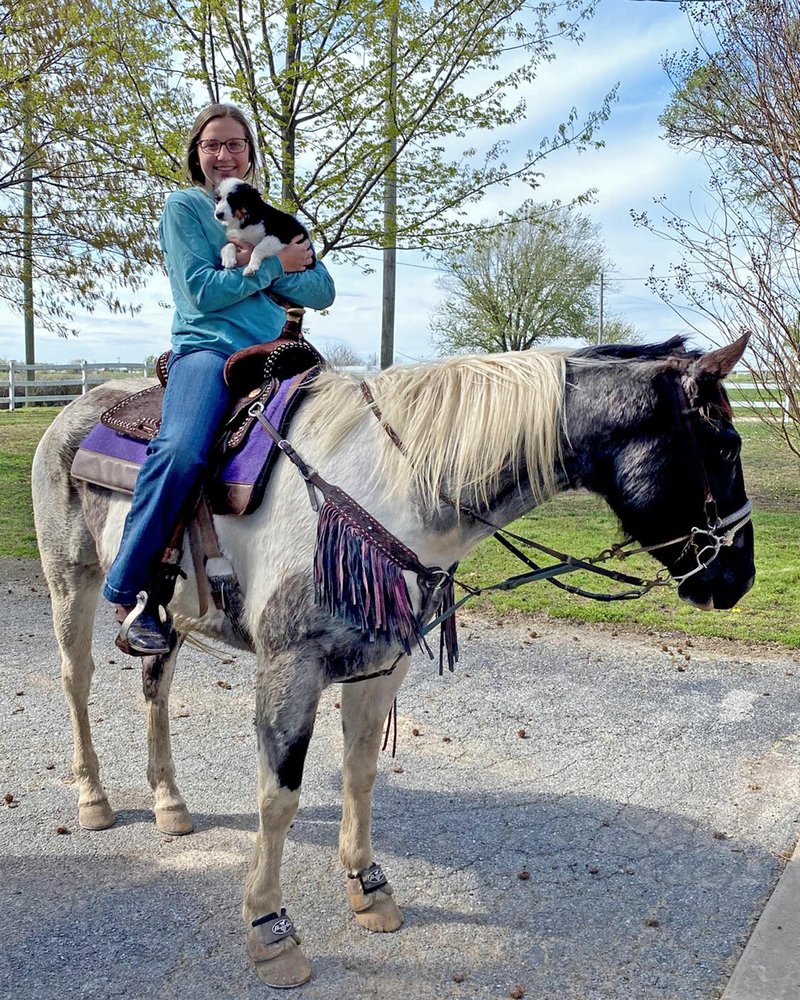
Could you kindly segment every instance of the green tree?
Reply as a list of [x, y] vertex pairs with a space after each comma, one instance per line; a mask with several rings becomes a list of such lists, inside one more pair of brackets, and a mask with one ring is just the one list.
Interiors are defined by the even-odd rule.
[[[484, 223], [470, 248], [443, 257], [448, 273], [437, 282], [445, 294], [430, 320], [436, 345], [441, 352], [461, 351], [494, 352], [528, 349], [557, 339], [599, 340], [598, 285], [601, 274], [613, 269], [596, 225], [573, 207], [526, 202], [516, 214], [517, 218], [501, 225]], [[635, 329], [619, 320], [605, 316], [603, 340], [637, 340]]]
[[[468, 234], [467, 209], [490, 187], [520, 176], [535, 186], [541, 161], [551, 150], [570, 144], [585, 148], [608, 113], [610, 97], [582, 122], [573, 108], [554, 134], [512, 161], [506, 143], [490, 140], [492, 130], [522, 123], [527, 109], [522, 95], [543, 63], [553, 58], [557, 39], [579, 41], [582, 22], [593, 12], [596, 0], [547, 0], [532, 10], [523, 0], [396, 0], [397, 42], [390, 44], [391, 21], [385, 0], [339, 0], [329, 5], [312, 0], [170, 0], [176, 37], [188, 71], [213, 101], [228, 94], [253, 118], [267, 168], [264, 183], [271, 196], [307, 218], [324, 255], [331, 250], [350, 251], [384, 246], [383, 182], [393, 170], [396, 174], [398, 212], [395, 227], [398, 247], [449, 247]], [[485, 139], [489, 147], [479, 154], [474, 144]]]
[[134, 4], [104, 0], [45, 3], [40, 0], [15, 0], [0, 11], [0, 296], [18, 310], [32, 310], [23, 293], [35, 291], [33, 303], [39, 324], [66, 336], [75, 307], [91, 311], [101, 302], [115, 312], [123, 310], [120, 289], [140, 287], [147, 273], [159, 262], [154, 227], [166, 185], [174, 183], [179, 164], [180, 138], [190, 106], [187, 92], [175, 86], [170, 68], [171, 46], [157, 20], [164, 12], [155, 0]]
[[800, 270], [797, 263], [800, 231], [800, 0], [719, 0], [715, 4], [686, 3], [699, 45], [694, 52], [668, 58], [665, 63], [676, 87], [673, 97], [661, 120], [670, 143], [701, 152], [709, 169], [709, 202], [705, 210], [684, 218], [661, 199], [661, 220], [646, 214], [635, 216], [644, 225], [677, 244], [683, 259], [674, 269], [673, 280], [652, 282], [664, 299], [688, 301], [696, 326], [702, 319], [713, 327], [721, 340], [737, 338], [743, 331], [751, 331], [750, 349], [745, 359], [762, 401], [772, 404], [753, 411], [777, 431], [800, 457]]
[[[553, 148], [594, 144], [595, 131], [608, 114], [611, 96], [583, 121], [573, 108], [553, 134], [514, 160], [505, 145], [492, 140], [492, 130], [521, 123], [527, 110], [521, 94], [560, 39], [579, 41], [582, 23], [598, 0], [547, 0], [532, 10], [524, 1], [396, 0], [397, 45], [388, 45], [393, 22], [386, 0], [335, 0], [330, 6], [311, 0], [84, 0], [47, 6], [40, 0], [21, 0], [0, 11], [0, 140], [0, 295], [21, 309], [24, 267], [32, 269], [37, 312], [51, 327], [66, 334], [75, 308], [123, 310], [120, 288], [136, 288], [160, 261], [154, 229], [166, 188], [176, 183], [183, 136], [196, 107], [206, 99], [236, 100], [252, 118], [266, 167], [264, 184], [269, 195], [307, 218], [323, 255], [334, 249], [350, 253], [385, 245], [383, 182], [395, 176], [399, 209], [394, 229], [398, 246], [448, 247], [468, 236], [467, 209], [491, 186], [519, 176], [535, 186], [541, 161]], [[25, 190], [32, 188], [34, 209], [26, 211]]]

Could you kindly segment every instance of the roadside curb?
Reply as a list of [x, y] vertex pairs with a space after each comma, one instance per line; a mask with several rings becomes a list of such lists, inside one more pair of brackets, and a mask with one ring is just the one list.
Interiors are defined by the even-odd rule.
[[800, 995], [800, 949], [796, 946], [800, 933], [800, 844], [798, 844], [756, 925], [745, 949], [720, 1000], [796, 1000]]

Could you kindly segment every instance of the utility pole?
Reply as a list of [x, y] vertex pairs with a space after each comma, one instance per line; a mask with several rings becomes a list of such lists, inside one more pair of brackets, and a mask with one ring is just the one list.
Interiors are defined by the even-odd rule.
[[601, 270], [600, 275], [599, 298], [599, 311], [598, 334], [598, 344], [602, 344], [604, 341], [604, 274]]
[[398, 22], [399, 18], [398, 5], [399, 0], [386, 0], [387, 23], [389, 32], [386, 119], [386, 151], [387, 165], [384, 184], [384, 231], [382, 320], [380, 365], [383, 370], [393, 364], [396, 297], [396, 241], [397, 219], [397, 170], [396, 166], [397, 144], [396, 113], [396, 92], [397, 74], [396, 69]]

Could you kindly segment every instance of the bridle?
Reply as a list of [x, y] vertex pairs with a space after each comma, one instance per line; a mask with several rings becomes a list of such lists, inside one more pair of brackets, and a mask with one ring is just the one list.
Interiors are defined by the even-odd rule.
[[[684, 548], [676, 560], [676, 563], [692, 550], [697, 563], [695, 567], [685, 573], [678, 575], [672, 573], [665, 567], [659, 572], [668, 574], [667, 583], [674, 582], [680, 585], [687, 579], [708, 568], [717, 556], [722, 548], [731, 546], [734, 542], [736, 534], [752, 519], [752, 505], [749, 499], [739, 509], [721, 520], [718, 516], [713, 522], [709, 519], [705, 528], [693, 527], [688, 534], [666, 541], [628, 551], [625, 555], [632, 555], [644, 552], [650, 553], [669, 546], [685, 543]], [[708, 540], [700, 545], [697, 540], [704, 536]]]
[[[488, 591], [515, 589], [520, 586], [543, 579], [562, 590], [594, 600], [607, 602], [640, 598], [654, 588], [675, 583], [679, 586], [686, 580], [708, 568], [723, 548], [732, 545], [738, 532], [752, 519], [752, 506], [749, 499], [735, 512], [720, 518], [692, 421], [703, 417], [700, 408], [691, 406], [682, 383], [678, 382], [674, 403], [691, 452], [696, 456], [703, 496], [703, 508], [707, 524], [702, 527], [693, 526], [688, 533], [669, 540], [635, 548], [635, 539], [629, 538], [606, 549], [594, 557], [578, 558], [570, 556], [503, 528], [445, 494], [439, 493], [443, 502], [492, 529], [493, 537], [533, 571], [510, 577], [498, 583], [481, 588], [472, 588], [460, 581], [459, 586], [467, 592], [466, 596], [426, 626], [426, 631], [443, 621], [470, 599]], [[650, 580], [607, 569], [599, 564], [614, 558], [623, 559], [641, 553], [654, 553], [659, 549], [683, 543], [684, 547], [674, 563], [679, 563], [687, 554], [695, 554], [696, 566], [677, 576], [665, 566]], [[569, 585], [555, 578], [580, 569], [630, 585], [634, 588], [618, 593], [598, 593]], [[367, 382], [362, 380], [359, 387], [372, 412], [395, 446], [411, 461], [406, 448], [396, 431], [385, 420]], [[523, 553], [514, 542], [536, 550], [558, 560], [555, 566], [541, 567]]]
[[[493, 537], [528, 567], [529, 571], [481, 588], [474, 588], [455, 578], [456, 567], [423, 566], [415, 554], [341, 489], [328, 483], [306, 463], [264, 415], [263, 403], [257, 402], [249, 410], [295, 466], [305, 481], [312, 507], [319, 510], [316, 491], [346, 507], [351, 515], [366, 524], [374, 542], [390, 552], [399, 566], [416, 574], [422, 600], [416, 635], [421, 647], [428, 649], [424, 637], [438, 626], [442, 627], [440, 674], [446, 651], [449, 669], [453, 670], [457, 655], [454, 620], [455, 613], [469, 600], [490, 591], [509, 591], [539, 580], [545, 580], [565, 591], [594, 600], [606, 602], [641, 598], [653, 588], [682, 582], [708, 568], [723, 548], [731, 546], [740, 530], [751, 520], [752, 508], [749, 499], [734, 513], [720, 518], [691, 420], [693, 416], [702, 416], [698, 408], [690, 406], [683, 386], [679, 385], [680, 399], [674, 399], [691, 449], [696, 454], [704, 498], [705, 526], [691, 528], [686, 535], [632, 549], [636, 541], [631, 538], [611, 546], [594, 557], [578, 558], [563, 553], [501, 527], [465, 505], [441, 493], [442, 502], [491, 529]], [[684, 546], [676, 561], [677, 565], [686, 555], [693, 554], [697, 565], [677, 577], [665, 566], [650, 580], [601, 566], [612, 558], [623, 559], [644, 552], [650, 553], [679, 543]], [[567, 584], [556, 578], [581, 570], [628, 585], [629, 589], [616, 593], [597, 593]], [[372, 412], [395, 446], [411, 461], [402, 440], [384, 418], [366, 381], [360, 381], [360, 389]], [[554, 565], [540, 566], [520, 549], [520, 544], [557, 560]], [[389, 669], [345, 681], [363, 680], [392, 673], [402, 654]], [[466, 594], [456, 601], [452, 587], [456, 582]], [[439, 612], [433, 619], [422, 624], [430, 609], [438, 607]]]
[[[703, 497], [703, 508], [706, 521], [705, 528], [692, 527], [688, 535], [647, 547], [648, 552], [685, 542], [683, 549], [676, 559], [676, 566], [690, 551], [696, 559], [695, 567], [680, 575], [668, 574], [679, 587], [684, 581], [708, 568], [718, 555], [721, 549], [733, 545], [736, 535], [752, 518], [752, 505], [749, 499], [737, 510], [723, 518], [719, 517], [718, 506], [711, 487], [705, 463], [698, 442], [694, 423], [705, 418], [701, 407], [691, 404], [682, 381], [678, 380], [673, 402], [677, 412], [678, 422], [687, 441], [689, 451], [695, 455]], [[704, 537], [706, 542], [698, 542]]]

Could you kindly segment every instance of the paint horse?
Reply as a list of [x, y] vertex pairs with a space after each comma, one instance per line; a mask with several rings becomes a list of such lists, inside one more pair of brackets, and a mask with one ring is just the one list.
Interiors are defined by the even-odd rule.
[[[305, 461], [357, 502], [425, 566], [445, 576], [480, 540], [560, 491], [584, 488], [605, 498], [626, 534], [648, 547], [678, 582], [678, 596], [702, 609], [731, 608], [754, 580], [753, 536], [739, 455], [740, 443], [722, 381], [742, 355], [747, 340], [707, 353], [687, 349], [681, 337], [660, 345], [454, 357], [431, 365], [397, 366], [370, 377], [372, 407], [357, 383], [344, 374], [322, 372], [299, 410], [289, 436]], [[340, 681], [368, 677], [342, 686], [341, 713], [344, 736], [343, 805], [339, 847], [348, 899], [358, 924], [374, 932], [395, 931], [403, 919], [390, 885], [374, 860], [370, 831], [372, 794], [383, 724], [411, 660], [391, 629], [364, 630], [321, 604], [314, 585], [315, 533], [324, 517], [310, 506], [307, 486], [287, 459], [275, 471], [261, 507], [249, 516], [215, 518], [221, 548], [235, 568], [245, 596], [246, 623], [257, 659], [255, 722], [257, 732], [259, 827], [243, 899], [248, 951], [262, 980], [272, 986], [289, 987], [306, 981], [312, 972], [284, 908], [280, 873], [285, 837], [298, 807], [304, 763], [322, 690]], [[120, 538], [129, 498], [71, 479], [70, 466], [78, 445], [105, 409], [142, 385], [114, 383], [98, 387], [66, 407], [43, 436], [32, 465], [35, 519], [43, 567], [50, 589], [64, 688], [71, 715], [80, 825], [93, 830], [109, 827], [115, 818], [102, 785], [86, 707], [92, 675], [91, 634], [98, 592]], [[167, 697], [181, 641], [190, 631], [220, 635], [223, 627], [212, 609], [201, 618], [192, 562], [188, 556], [172, 605], [180, 641], [158, 665], [161, 683], [147, 695], [149, 765], [157, 828], [172, 835], [190, 833], [193, 823], [176, 783], [170, 745]], [[417, 573], [398, 567], [419, 624], [435, 614]], [[356, 577], [369, 572], [369, 562], [355, 568]]]

